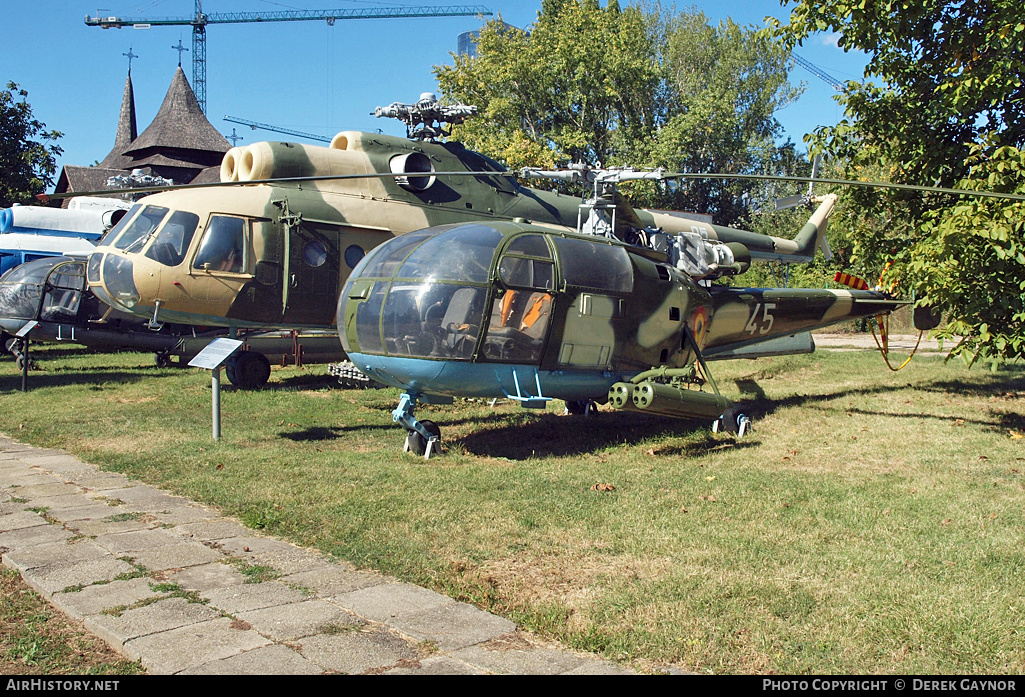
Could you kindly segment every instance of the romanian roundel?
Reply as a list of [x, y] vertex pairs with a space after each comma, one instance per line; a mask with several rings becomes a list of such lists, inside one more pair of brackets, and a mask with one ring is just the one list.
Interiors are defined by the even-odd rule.
[[692, 318], [691, 327], [692, 335], [696, 344], [700, 347], [703, 343], [707, 327], [707, 315], [705, 306], [698, 306], [695, 311]]

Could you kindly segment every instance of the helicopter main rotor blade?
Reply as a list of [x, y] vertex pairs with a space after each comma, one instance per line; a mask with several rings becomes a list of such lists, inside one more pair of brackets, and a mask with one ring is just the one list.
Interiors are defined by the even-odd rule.
[[[44, 203], [54, 199], [61, 199], [85, 196], [119, 195], [141, 193], [157, 193], [169, 191], [230, 187], [264, 184], [295, 183], [326, 181], [336, 181], [357, 179], [392, 178], [404, 178], [410, 176], [410, 173], [367, 173], [340, 175], [319, 175], [258, 179], [245, 181], [209, 182], [194, 184], [186, 184], [140, 187], [48, 194], [42, 193], [34, 196]], [[483, 171], [465, 171], [433, 172], [429, 176], [495, 176], [516, 177], [517, 173], [509, 172]]]
[[746, 174], [686, 173], [666, 173], [662, 179], [710, 179], [766, 181], [786, 181], [803, 183], [826, 184], [867, 188], [880, 188], [911, 191], [992, 198], [1021, 201], [1025, 201], [1025, 195], [985, 191], [882, 182], [790, 176]]
[[[754, 181], [785, 181], [868, 188], [877, 188], [1012, 200], [1025, 202], [1025, 195], [985, 191], [882, 182], [790, 176], [749, 174], [693, 173], [664, 173], [656, 171], [643, 178], [660, 180], [681, 179], [708, 179]], [[154, 193], [166, 191], [266, 184], [349, 180], [354, 179], [396, 178], [409, 177], [409, 173], [393, 173], [389, 172], [340, 175], [321, 175], [262, 179], [246, 181], [217, 182], [88, 191], [82, 192], [68, 192], [57, 194], [37, 194], [36, 198], [44, 203], [54, 200], [82, 196], [122, 195], [128, 193]], [[477, 177], [520, 177], [519, 172], [481, 171], [465, 171], [435, 172], [429, 176], [442, 177], [472, 176]]]

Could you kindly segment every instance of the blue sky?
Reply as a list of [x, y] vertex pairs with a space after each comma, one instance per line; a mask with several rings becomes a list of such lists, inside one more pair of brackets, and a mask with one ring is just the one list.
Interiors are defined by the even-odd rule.
[[[225, 115], [328, 136], [340, 130], [377, 130], [397, 135], [405, 134], [401, 123], [372, 117], [374, 106], [414, 101], [421, 92], [437, 90], [431, 67], [451, 62], [458, 34], [481, 27], [478, 17], [348, 20], [329, 25], [322, 21], [210, 25], [207, 31], [207, 118], [227, 137], [235, 128], [245, 144], [284, 136], [223, 121]], [[156, 27], [149, 29], [104, 29], [86, 26], [84, 16], [157, 17], [188, 17], [194, 12], [194, 0], [121, 0], [9, 2], [4, 3], [4, 39], [0, 53], [0, 78], [27, 88], [34, 115], [49, 128], [63, 131], [61, 164], [89, 165], [105, 157], [112, 147], [128, 63], [129, 48], [135, 55], [132, 74], [140, 132], [149, 124], [158, 109], [178, 63], [177, 41], [191, 49], [191, 27]], [[348, 9], [403, 5], [484, 5], [511, 24], [525, 28], [535, 20], [541, 0], [433, 1], [429, 2], [348, 0], [204, 0], [206, 13], [274, 11], [293, 9]], [[797, 143], [816, 126], [836, 123], [843, 116], [831, 87], [801, 68], [795, 68], [790, 80], [807, 83], [804, 96], [776, 114], [788, 134]], [[813, 36], [797, 53], [841, 81], [861, 78], [865, 57], [836, 48], [834, 36]], [[699, 1], [692, 4], [714, 22], [730, 17], [739, 24], [761, 26], [767, 14], [785, 19], [789, 12], [775, 0]], [[192, 80], [191, 51], [182, 56], [185, 74]]]

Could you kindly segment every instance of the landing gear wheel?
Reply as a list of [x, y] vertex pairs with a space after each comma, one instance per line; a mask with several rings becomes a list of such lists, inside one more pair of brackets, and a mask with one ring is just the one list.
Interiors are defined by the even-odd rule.
[[[417, 430], [410, 430], [407, 436], [407, 444], [409, 449], [417, 455], [422, 457], [426, 454], [428, 441]], [[438, 438], [432, 449], [432, 454], [437, 452], [440, 448], [440, 437], [441, 433], [440, 428], [435, 422], [428, 420], [423, 420], [419, 422], [427, 431]]]
[[714, 421], [712, 425], [712, 429], [714, 433], [732, 433], [742, 438], [750, 431], [752, 422], [750, 418], [745, 414], [740, 412], [738, 408], [734, 407], [726, 410], [722, 416]]
[[262, 353], [251, 351], [243, 351], [237, 355], [234, 361], [230, 361], [226, 367], [226, 374], [231, 383], [241, 389], [250, 390], [258, 389], [266, 384], [270, 375], [270, 362]]
[[171, 366], [172, 362], [170, 354], [165, 351], [157, 351], [154, 356], [154, 360], [157, 367], [162, 368], [166, 368]]
[[565, 414], [568, 415], [582, 416], [586, 417], [593, 413], [596, 409], [596, 405], [594, 401], [590, 400], [576, 400], [572, 401], [566, 401], [565, 406]]

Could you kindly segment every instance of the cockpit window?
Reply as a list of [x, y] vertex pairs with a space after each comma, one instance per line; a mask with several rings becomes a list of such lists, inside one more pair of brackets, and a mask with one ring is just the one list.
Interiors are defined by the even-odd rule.
[[343, 293], [343, 298], [359, 302], [346, 318], [339, 315], [339, 323], [351, 327], [354, 319], [355, 337], [360, 351], [390, 355], [451, 360], [470, 360], [474, 354], [484, 321], [492, 261], [504, 235], [494, 228], [476, 223], [438, 226], [392, 239], [371, 252], [356, 267]]
[[559, 258], [561, 275], [567, 285], [624, 293], [630, 293], [633, 288], [633, 279], [632, 266], [626, 249], [620, 246], [604, 244], [582, 239], [563, 237], [553, 237]]
[[542, 235], [532, 234], [522, 235], [513, 239], [506, 249], [506, 254], [512, 254], [542, 258], [551, 259], [551, 253]]
[[130, 252], [139, 250], [156, 230], [168, 212], [168, 208], [155, 206], [146, 206], [141, 212], [126, 228], [124, 232], [113, 242], [116, 248]]
[[199, 219], [196, 214], [184, 211], [175, 211], [157, 235], [147, 251], [146, 256], [167, 266], [176, 266], [182, 262], [194, 235]]
[[246, 221], [242, 218], [215, 215], [210, 218], [193, 265], [195, 269], [233, 273], [242, 273], [245, 268], [245, 236]]
[[434, 281], [449, 280], [476, 283], [486, 283], [489, 278], [491, 263], [498, 245], [502, 239], [502, 234], [495, 229], [484, 225], [463, 225], [454, 229], [443, 232], [425, 242], [412, 252], [396, 274], [397, 278], [429, 279]]
[[143, 207], [141, 204], [135, 204], [124, 214], [110, 230], [105, 233], [98, 243], [98, 246], [108, 244], [117, 238], [121, 232], [132, 220], [135, 216]]
[[384, 302], [381, 324], [385, 341], [385, 351], [390, 355], [445, 358], [459, 360], [470, 360], [480, 332], [487, 289], [483, 287], [471, 287], [440, 283], [436, 284], [394, 281]]
[[436, 233], [432, 229], [427, 231], [410, 233], [394, 239], [380, 246], [368, 255], [353, 272], [352, 278], [361, 277], [365, 278], [382, 277], [392, 277], [396, 269], [406, 258], [414, 247], [428, 237]]
[[26, 320], [37, 319], [41, 295], [46, 278], [55, 265], [62, 260], [59, 256], [51, 259], [41, 260], [25, 263], [6, 272], [0, 279], [0, 304], [3, 308], [5, 317]]
[[554, 267], [551, 252], [543, 236], [531, 234], [515, 238], [507, 247], [499, 265], [499, 277], [507, 287], [522, 287], [554, 290]]

